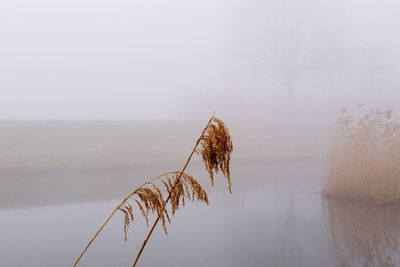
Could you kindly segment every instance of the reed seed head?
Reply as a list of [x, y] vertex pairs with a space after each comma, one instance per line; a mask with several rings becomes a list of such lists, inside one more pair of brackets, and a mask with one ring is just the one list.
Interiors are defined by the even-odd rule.
[[149, 226], [149, 215], [152, 214], [159, 216], [165, 233], [167, 234], [167, 229], [166, 224], [171, 221], [166, 207], [166, 196], [170, 195], [170, 206], [173, 216], [179, 208], [185, 205], [185, 200], [190, 201], [197, 201], [209, 204], [208, 195], [199, 182], [193, 177], [187, 174], [177, 171], [175, 172], [168, 173], [158, 178], [157, 180], [163, 187], [158, 186], [155, 181], [149, 181], [135, 191], [130, 200], [126, 200], [126, 204], [122, 205], [118, 208], [124, 215], [124, 228], [125, 240], [127, 240], [127, 233], [131, 224], [134, 219], [133, 207], [129, 203], [129, 201], [133, 201], [139, 209], [142, 216], [146, 222], [146, 225]]
[[214, 185], [214, 175], [221, 171], [227, 180], [230, 193], [232, 193], [232, 187], [230, 170], [230, 166], [231, 154], [233, 150], [233, 146], [230, 134], [225, 124], [218, 118], [214, 117], [208, 127], [205, 133], [200, 140], [200, 144], [196, 150], [196, 153], [201, 155], [207, 171], [211, 180], [212, 185]]

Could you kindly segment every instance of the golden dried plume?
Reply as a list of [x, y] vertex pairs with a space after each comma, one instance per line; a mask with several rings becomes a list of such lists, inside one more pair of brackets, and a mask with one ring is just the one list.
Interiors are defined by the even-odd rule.
[[133, 222], [137, 213], [133, 206], [138, 208], [148, 227], [151, 214], [157, 218], [152, 225], [148, 234], [135, 257], [133, 267], [135, 266], [152, 233], [160, 220], [165, 233], [167, 234], [167, 222], [170, 222], [169, 209], [173, 216], [179, 208], [185, 206], [185, 201], [197, 201], [209, 204], [208, 194], [195, 177], [188, 175], [185, 171], [194, 154], [201, 155], [212, 184], [214, 186], [214, 176], [220, 172], [226, 177], [230, 193], [232, 193], [232, 187], [230, 167], [231, 154], [233, 150], [233, 146], [230, 134], [225, 124], [218, 118], [212, 116], [203, 130], [185, 164], [181, 171], [168, 172], [157, 177], [150, 179], [141, 186], [133, 191], [125, 198], [121, 202], [112, 212], [86, 246], [73, 265], [75, 267], [95, 239], [114, 215], [119, 211], [123, 214], [124, 220], [123, 228], [124, 232], [125, 240], [127, 240], [127, 234], [130, 226]]
[[232, 187], [230, 171], [230, 166], [231, 154], [233, 150], [233, 146], [230, 134], [226, 126], [222, 121], [215, 117], [214, 117], [211, 122], [205, 133], [202, 137], [199, 145], [197, 149], [196, 148], [196, 153], [201, 154], [203, 161], [208, 172], [211, 180], [212, 185], [214, 185], [214, 175], [221, 171], [226, 178], [229, 186], [229, 190], [232, 194]]

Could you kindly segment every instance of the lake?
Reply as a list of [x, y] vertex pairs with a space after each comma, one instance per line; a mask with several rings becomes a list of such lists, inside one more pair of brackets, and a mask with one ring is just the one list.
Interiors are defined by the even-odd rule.
[[[278, 266], [328, 266], [399, 266], [399, 247], [400, 215], [396, 209], [371, 207], [350, 203], [324, 200], [321, 196], [321, 182], [325, 174], [327, 150], [329, 146], [329, 127], [315, 127], [314, 123], [293, 124], [241, 122], [227, 122], [231, 129], [235, 149], [232, 160], [233, 194], [229, 194], [224, 178], [218, 176], [215, 187], [211, 189], [209, 180], [199, 158], [193, 160], [188, 172], [197, 177], [210, 193], [210, 206], [193, 202], [178, 211], [168, 228], [168, 237], [158, 227], [141, 257], [139, 266]], [[202, 122], [176, 121], [108, 122], [5, 121], [0, 123], [1, 136], [0, 145], [0, 266], [71, 266], [90, 237], [122, 198], [148, 178], [181, 168], [203, 126]], [[118, 214], [104, 230], [82, 259], [79, 266], [130, 266], [146, 231], [145, 222], [138, 217], [131, 228], [126, 243], [124, 239], [122, 214]]]

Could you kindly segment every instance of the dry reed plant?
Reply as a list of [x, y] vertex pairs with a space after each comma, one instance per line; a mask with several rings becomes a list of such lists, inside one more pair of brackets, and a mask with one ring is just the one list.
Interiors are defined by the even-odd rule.
[[324, 208], [326, 215], [329, 239], [333, 249], [338, 266], [345, 267], [381, 267], [400, 266], [400, 211], [396, 208], [385, 206], [386, 207], [372, 206], [366, 203], [335, 200], [328, 200], [324, 202]]
[[400, 204], [400, 124], [396, 121], [394, 110], [386, 110], [382, 111], [378, 109], [372, 110], [365, 112], [360, 105], [351, 115], [345, 108], [339, 120], [339, 133], [334, 144], [331, 152], [328, 173], [323, 190], [325, 196], [341, 199], [363, 201], [381, 205], [390, 204]]
[[145, 239], [139, 249], [136, 255], [132, 267], [136, 265], [147, 243], [155, 228], [160, 220], [164, 231], [167, 235], [167, 225], [171, 220], [169, 209], [173, 216], [179, 208], [185, 205], [185, 201], [197, 201], [209, 204], [208, 195], [196, 178], [185, 173], [185, 171], [194, 154], [200, 154], [213, 186], [214, 184], [214, 177], [220, 170], [227, 180], [229, 191], [232, 193], [231, 187], [230, 162], [233, 146], [230, 134], [225, 124], [217, 118], [212, 116], [196, 142], [194, 147], [183, 167], [181, 171], [169, 172], [148, 180], [141, 186], [133, 191], [118, 204], [85, 247], [73, 265], [75, 267], [99, 234], [118, 211], [122, 213], [124, 217], [123, 232], [124, 230], [125, 241], [127, 240], [128, 232], [130, 226], [139, 213], [143, 217], [148, 227], [152, 213], [156, 218]]

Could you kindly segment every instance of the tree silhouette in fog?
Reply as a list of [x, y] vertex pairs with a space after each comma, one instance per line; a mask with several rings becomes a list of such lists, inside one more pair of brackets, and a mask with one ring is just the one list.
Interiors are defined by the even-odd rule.
[[246, 67], [250, 66], [255, 73], [253, 74], [281, 89], [286, 91], [289, 106], [295, 105], [295, 97], [299, 80], [309, 66], [310, 62], [314, 55], [315, 46], [319, 45], [318, 40], [315, 36], [319, 29], [320, 22], [323, 18], [326, 5], [324, 1], [308, 1], [306, 2], [298, 0], [272, 0], [268, 1], [258, 0], [251, 0], [246, 2], [241, 10], [244, 21], [240, 27], [238, 35], [240, 39], [239, 44], [240, 56], [242, 65]]

